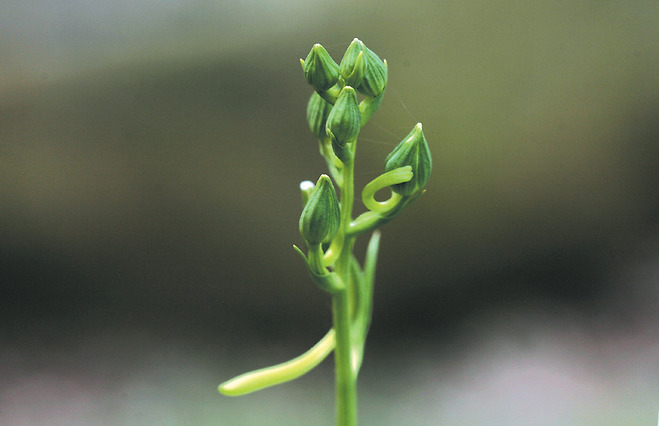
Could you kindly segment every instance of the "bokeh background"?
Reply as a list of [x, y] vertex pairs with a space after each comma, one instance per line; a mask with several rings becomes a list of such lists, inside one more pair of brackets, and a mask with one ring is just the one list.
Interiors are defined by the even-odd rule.
[[331, 323], [329, 298], [314, 286], [290, 244], [301, 244], [296, 224], [301, 210], [298, 183], [326, 171], [304, 117], [309, 93], [298, 62], [315, 42], [322, 42], [338, 62], [351, 39], [357, 36], [389, 63], [389, 87], [382, 107], [361, 133], [356, 177], [361, 186], [382, 171], [384, 158], [417, 122], [422, 122], [436, 165], [425, 196], [384, 229], [376, 287], [374, 319], [360, 382], [360, 418], [363, 425], [654, 425], [659, 407], [659, 186], [659, 36], [656, 1], [519, 1], [449, 0], [435, 1], [169, 0], [59, 1], [5, 1], [0, 6], [0, 425], [332, 425], [333, 384], [331, 359], [298, 381], [238, 399], [219, 396], [216, 385], [239, 373], [297, 356], [322, 336]]

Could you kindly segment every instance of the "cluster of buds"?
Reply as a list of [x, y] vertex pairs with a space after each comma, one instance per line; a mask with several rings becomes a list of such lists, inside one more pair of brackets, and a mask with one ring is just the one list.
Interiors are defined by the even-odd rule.
[[[388, 74], [387, 63], [356, 37], [345, 52], [339, 64], [335, 62], [325, 48], [319, 44], [314, 45], [305, 59], [301, 61], [305, 79], [314, 90], [307, 105], [307, 120], [311, 131], [319, 140], [320, 152], [326, 159], [331, 176], [341, 189], [343, 185], [343, 171], [345, 167], [351, 167], [354, 159], [356, 142], [361, 128], [378, 108], [385, 93]], [[361, 233], [372, 230], [389, 221], [423, 193], [423, 189], [428, 181], [432, 167], [431, 155], [420, 122], [411, 131], [385, 159], [385, 172], [366, 186], [362, 193], [362, 200], [369, 211], [352, 221], [348, 232]], [[314, 189], [307, 189], [310, 195], [300, 220], [300, 231], [309, 245], [329, 242], [327, 230], [333, 230], [333, 224], [339, 221], [340, 211], [332, 207], [336, 198], [331, 180], [328, 175], [323, 175]], [[383, 202], [375, 201], [376, 192], [388, 187], [392, 190], [391, 198]], [[318, 200], [322, 197], [328, 197], [323, 203]]]
[[[354, 154], [352, 145], [356, 140], [361, 128], [377, 108], [384, 94], [387, 82], [387, 69], [386, 62], [382, 60], [359, 39], [354, 39], [346, 51], [339, 66], [321, 44], [315, 44], [310, 51], [305, 60], [301, 60], [305, 78], [315, 91], [308, 104], [307, 117], [311, 131], [321, 142], [321, 151], [325, 157], [331, 157], [331, 151], [343, 163], [352, 161]], [[359, 104], [357, 93], [361, 94], [366, 98]]]
[[319, 93], [327, 92], [337, 84], [341, 87], [350, 86], [366, 96], [376, 97], [384, 91], [387, 83], [387, 70], [386, 63], [382, 60], [360, 40], [355, 38], [346, 51], [339, 65], [332, 58], [323, 46], [319, 44], [314, 45], [305, 60], [301, 60], [305, 78], [310, 85]]

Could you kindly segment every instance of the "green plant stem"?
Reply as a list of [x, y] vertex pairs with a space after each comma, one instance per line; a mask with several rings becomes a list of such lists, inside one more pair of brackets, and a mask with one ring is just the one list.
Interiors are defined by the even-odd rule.
[[350, 330], [349, 299], [347, 289], [333, 296], [333, 307], [334, 327], [336, 334], [336, 345], [334, 354], [335, 360], [337, 425], [342, 426], [355, 426], [357, 423], [357, 381], [351, 365], [351, 349]]
[[[335, 265], [337, 274], [341, 277], [345, 285], [344, 289], [333, 296], [333, 319], [336, 336], [335, 359], [337, 426], [353, 426], [357, 424], [357, 379], [356, 372], [352, 366], [352, 349], [351, 322], [353, 306], [353, 285], [351, 274], [351, 260], [354, 237], [347, 237], [347, 232], [352, 219], [352, 211], [354, 200], [354, 161], [344, 164], [341, 189], [341, 225], [339, 231], [346, 235], [343, 242], [341, 253]], [[356, 143], [353, 143], [353, 154]]]

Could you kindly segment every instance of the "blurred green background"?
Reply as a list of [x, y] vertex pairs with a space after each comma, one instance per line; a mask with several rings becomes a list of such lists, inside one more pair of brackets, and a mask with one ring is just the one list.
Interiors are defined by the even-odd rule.
[[310, 92], [298, 64], [314, 43], [321, 42], [337, 60], [355, 36], [389, 62], [389, 86], [382, 107], [360, 134], [356, 179], [361, 186], [382, 172], [384, 158], [417, 122], [422, 122], [436, 164], [425, 196], [383, 229], [373, 325], [361, 378], [360, 417], [363, 425], [654, 424], [659, 396], [659, 332], [656, 327], [659, 298], [659, 50], [656, 1], [436, 1], [380, 2], [142, 0], [10, 2], [0, 4], [0, 424], [45, 424], [113, 424], [330, 425], [333, 421], [332, 360], [296, 382], [238, 399], [219, 396], [215, 386], [233, 375], [298, 355], [322, 336], [331, 323], [329, 298], [313, 285], [291, 245], [302, 243], [296, 226], [301, 208], [298, 183], [326, 171], [304, 117]]

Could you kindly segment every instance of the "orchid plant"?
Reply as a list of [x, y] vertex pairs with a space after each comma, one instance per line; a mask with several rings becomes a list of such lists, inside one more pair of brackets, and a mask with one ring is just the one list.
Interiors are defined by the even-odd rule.
[[[384, 160], [384, 172], [362, 188], [361, 198], [367, 211], [353, 218], [354, 192], [354, 162], [360, 130], [368, 121], [381, 104], [387, 85], [388, 70], [387, 63], [355, 37], [338, 65], [322, 45], [316, 43], [301, 63], [305, 79], [314, 90], [307, 104], [307, 119], [311, 132], [318, 138], [320, 154], [326, 159], [328, 174], [322, 174], [315, 183], [308, 181], [301, 182], [303, 208], [299, 221], [299, 229], [305, 244], [306, 252], [294, 245], [314, 283], [332, 297], [333, 326], [314, 346], [300, 356], [283, 363], [243, 374], [221, 384], [218, 392], [230, 396], [243, 395], [295, 379], [315, 368], [333, 351], [335, 364], [337, 424], [343, 426], [357, 425], [357, 379], [364, 356], [365, 343], [372, 316], [373, 291], [380, 236], [378, 228], [390, 221], [424, 193], [432, 168], [431, 154], [420, 123], [416, 124], [411, 131]], [[362, 266], [353, 253], [354, 242], [360, 235], [371, 233]], [[375, 194], [389, 187], [391, 195], [384, 201], [376, 201]]]

